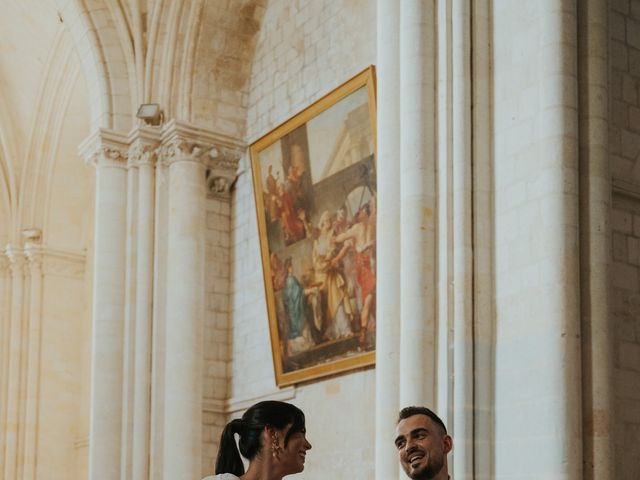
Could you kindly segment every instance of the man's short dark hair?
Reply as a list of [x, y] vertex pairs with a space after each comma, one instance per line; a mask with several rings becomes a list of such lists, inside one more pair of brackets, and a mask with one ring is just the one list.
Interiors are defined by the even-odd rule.
[[443, 429], [444, 433], [447, 434], [447, 430], [445, 425], [443, 421], [433, 411], [428, 408], [424, 407], [413, 406], [409, 406], [404, 408], [400, 411], [397, 423], [401, 422], [400, 421], [415, 415], [421, 414], [426, 416], [430, 418]]

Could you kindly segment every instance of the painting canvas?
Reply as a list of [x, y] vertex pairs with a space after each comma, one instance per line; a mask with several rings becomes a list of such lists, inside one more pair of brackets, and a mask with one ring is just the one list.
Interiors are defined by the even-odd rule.
[[283, 386], [373, 364], [375, 360], [376, 306], [376, 182], [375, 133], [375, 87], [374, 68], [370, 67], [251, 145], [252, 166], [274, 365], [278, 385]]

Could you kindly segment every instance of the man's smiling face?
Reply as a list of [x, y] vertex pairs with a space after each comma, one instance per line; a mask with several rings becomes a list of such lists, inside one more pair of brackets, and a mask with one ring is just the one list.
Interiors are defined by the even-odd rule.
[[396, 435], [395, 444], [399, 454], [400, 463], [407, 475], [414, 480], [421, 480], [447, 478], [446, 456], [452, 447], [452, 438], [446, 434], [442, 428], [426, 415], [417, 414], [401, 420], [396, 427]]

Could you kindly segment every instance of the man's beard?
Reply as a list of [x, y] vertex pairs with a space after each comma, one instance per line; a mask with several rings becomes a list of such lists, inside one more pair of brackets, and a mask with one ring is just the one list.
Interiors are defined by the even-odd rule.
[[[417, 470], [407, 472], [408, 476], [413, 480], [428, 480], [432, 479], [440, 472], [444, 465], [444, 458], [442, 455], [434, 457], [430, 455], [427, 464], [423, 467]], [[409, 470], [411, 467], [409, 464]]]

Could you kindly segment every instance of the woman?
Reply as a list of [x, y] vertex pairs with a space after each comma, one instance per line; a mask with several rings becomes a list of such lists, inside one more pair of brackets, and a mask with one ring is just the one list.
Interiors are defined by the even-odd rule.
[[[306, 439], [305, 419], [304, 414], [300, 409], [288, 403], [277, 401], [262, 401], [249, 408], [240, 419], [234, 419], [226, 425], [222, 433], [215, 467], [216, 475], [207, 477], [203, 480], [281, 480], [284, 476], [301, 472], [304, 468], [306, 453], [312, 446]], [[240, 454], [250, 462], [246, 474]], [[239, 453], [235, 439], [235, 433], [239, 436]]]

